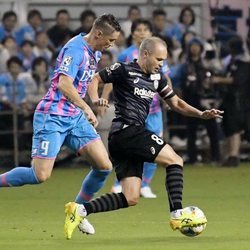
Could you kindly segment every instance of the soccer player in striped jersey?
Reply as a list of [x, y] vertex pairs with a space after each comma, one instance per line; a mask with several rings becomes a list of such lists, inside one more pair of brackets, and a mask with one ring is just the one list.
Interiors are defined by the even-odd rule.
[[[87, 89], [95, 73], [96, 68], [101, 55], [101, 51], [110, 47], [115, 42], [119, 35], [120, 31], [120, 26], [115, 17], [110, 14], [104, 14], [95, 20], [92, 30], [87, 34], [80, 34], [72, 38], [61, 50], [58, 56], [53, 76], [51, 80], [51, 85], [47, 93], [38, 104], [34, 115], [33, 128], [32, 155], [32, 167], [22, 167], [20, 166], [0, 175], [0, 187], [7, 187], [22, 186], [26, 184], [39, 184], [47, 180], [51, 175], [56, 157], [62, 145], [66, 145], [78, 155], [86, 155], [92, 165], [92, 169], [83, 181], [80, 191], [75, 200], [78, 203], [83, 203], [89, 201], [94, 195], [104, 184], [107, 177], [112, 169], [112, 164], [109, 159], [107, 152], [94, 127], [97, 127], [97, 119], [93, 112], [84, 100]], [[108, 106], [108, 100], [99, 99], [92, 99], [93, 103], [100, 106]], [[86, 233], [95, 233], [91, 230]]]
[[[138, 58], [139, 54], [139, 49], [141, 42], [142, 44], [143, 39], [148, 38], [152, 36], [152, 24], [146, 19], [141, 18], [136, 20], [132, 23], [131, 29], [131, 33], [134, 44], [129, 47], [122, 52], [118, 57], [118, 61], [128, 63]], [[156, 134], [161, 137], [163, 136], [163, 120], [162, 111], [159, 98], [159, 95], [154, 95], [153, 101], [152, 101], [147, 119], [146, 120], [145, 127]], [[143, 169], [143, 176], [141, 190], [141, 196], [145, 198], [157, 198], [156, 194], [152, 192], [150, 185], [151, 182], [157, 168], [157, 164], [153, 162], [145, 162]], [[167, 75], [171, 72], [165, 59], [161, 68], [161, 72], [162, 72], [169, 82], [171, 81]], [[112, 192], [121, 192], [121, 187], [120, 183], [116, 180], [114, 185], [112, 188]]]
[[166, 174], [165, 185], [169, 203], [170, 213], [170, 225], [174, 230], [180, 229], [184, 226], [193, 226], [202, 225], [207, 222], [205, 218], [198, 219], [192, 214], [187, 214], [182, 206], [183, 176], [183, 159], [160, 137], [145, 128], [145, 122], [149, 112], [149, 108], [155, 94], [158, 93], [162, 98], [172, 109], [184, 115], [204, 119], [222, 118], [223, 111], [213, 109], [202, 111], [188, 104], [176, 95], [168, 83], [164, 76], [160, 71], [164, 61], [167, 57], [167, 50], [166, 45], [160, 38], [152, 37], [144, 40], [140, 47], [138, 60], [128, 64], [117, 63], [103, 70], [96, 74], [89, 89], [90, 96], [94, 99], [98, 98], [97, 87], [99, 83], [113, 83], [114, 100], [115, 108], [115, 118], [113, 119], [109, 137], [109, 150], [115, 169], [117, 178], [120, 182], [122, 187], [122, 191], [118, 193], [107, 193], [82, 205], [75, 202], [70, 202], [65, 205], [66, 218], [64, 227], [66, 238], [70, 239], [74, 230], [84, 218], [90, 214], [120, 209], [136, 205], [139, 201], [144, 162], [155, 162], [162, 165], [166, 168]]

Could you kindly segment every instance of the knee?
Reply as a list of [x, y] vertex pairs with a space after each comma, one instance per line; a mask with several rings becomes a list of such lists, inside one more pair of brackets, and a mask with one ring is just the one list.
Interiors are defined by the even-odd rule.
[[37, 171], [36, 169], [35, 173], [36, 173], [37, 180], [38, 178], [39, 183], [45, 182], [46, 181], [50, 178], [51, 174], [46, 171], [37, 170], [39, 171]]
[[128, 206], [134, 206], [138, 204], [139, 200], [139, 196], [128, 196], [130, 197], [126, 197], [128, 204]]
[[178, 155], [177, 155], [175, 159], [175, 163], [173, 164], [179, 164], [177, 165], [183, 166], [184, 162], [183, 163], [183, 158]]
[[99, 169], [101, 170], [112, 171], [112, 164], [110, 160], [107, 161], [103, 164], [102, 165]]
[[182, 157], [178, 156], [180, 155], [175, 154], [172, 158], [167, 160], [165, 163], [166, 167], [167, 166], [175, 164], [182, 166], [183, 166], [183, 161]]

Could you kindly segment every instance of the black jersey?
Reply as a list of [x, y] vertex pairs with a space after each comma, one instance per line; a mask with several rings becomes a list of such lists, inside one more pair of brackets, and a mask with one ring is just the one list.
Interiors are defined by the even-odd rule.
[[128, 64], [116, 63], [99, 72], [100, 76], [104, 83], [113, 83], [113, 88], [115, 111], [115, 117], [112, 122], [112, 133], [120, 129], [120, 124], [125, 125], [145, 126], [145, 121], [149, 112], [150, 105], [152, 101], [154, 96], [157, 92], [165, 99], [173, 97], [175, 95], [173, 91], [169, 86], [166, 78], [162, 73], [152, 74], [147, 74], [143, 72], [136, 61], [135, 61]]

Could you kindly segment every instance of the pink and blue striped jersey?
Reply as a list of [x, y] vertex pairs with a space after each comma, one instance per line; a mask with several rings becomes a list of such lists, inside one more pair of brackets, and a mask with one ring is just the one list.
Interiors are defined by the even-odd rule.
[[42, 99], [37, 106], [36, 112], [40, 112], [59, 115], [68, 116], [79, 114], [80, 110], [79, 108], [67, 100], [57, 88], [59, 82], [59, 78], [60, 74], [65, 75], [73, 79], [73, 85], [77, 90], [82, 99], [85, 97], [88, 85], [91, 81], [95, 73], [97, 66], [97, 64], [101, 57], [101, 52], [97, 51], [93, 51], [84, 39], [83, 34], [79, 34], [71, 39], [61, 50], [57, 58], [55, 69], [53, 75], [51, 79], [51, 85], [46, 95]]
[[[138, 58], [139, 54], [139, 50], [138, 49], [135, 45], [132, 45], [126, 49], [122, 51], [118, 57], [118, 61], [128, 63]], [[157, 112], [161, 110], [159, 98], [159, 96], [155, 94], [152, 102], [150, 106], [149, 114], [152, 114]], [[168, 76], [170, 72], [170, 70], [166, 60], [163, 61], [163, 67], [162, 65], [161, 72], [166, 76]]]

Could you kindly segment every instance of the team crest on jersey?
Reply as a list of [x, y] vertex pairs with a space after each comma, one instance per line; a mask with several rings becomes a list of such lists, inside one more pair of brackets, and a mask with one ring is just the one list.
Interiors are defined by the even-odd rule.
[[117, 68], [121, 66], [121, 64], [119, 63], [114, 63], [114, 64], [110, 66], [110, 68], [112, 71], [117, 69]]
[[63, 61], [63, 65], [65, 66], [69, 66], [71, 64], [73, 57], [69, 56], [66, 56]]
[[139, 82], [139, 77], [136, 77], [133, 82], [135, 83], [135, 84]]
[[157, 91], [159, 85], [159, 81], [158, 80], [154, 80], [154, 87]]

